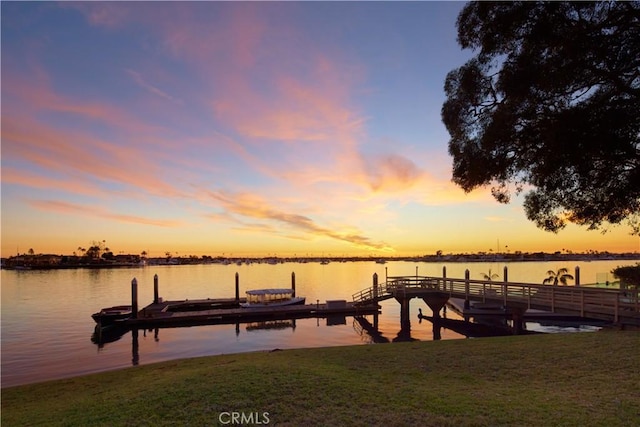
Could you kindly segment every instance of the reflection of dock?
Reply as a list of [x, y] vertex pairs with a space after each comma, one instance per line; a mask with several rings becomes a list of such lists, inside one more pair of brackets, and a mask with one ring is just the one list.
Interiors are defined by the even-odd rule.
[[110, 343], [117, 341], [125, 334], [130, 331], [130, 328], [125, 326], [119, 325], [115, 325], [107, 327], [101, 327], [97, 324], [91, 337], [91, 341], [95, 344], [97, 344], [99, 348], [102, 348], [105, 344]]
[[[450, 298], [447, 303], [447, 306], [460, 315], [466, 317], [470, 317], [476, 320], [486, 317], [499, 317], [506, 320], [513, 320], [513, 313], [507, 306], [506, 310], [501, 304], [495, 303], [491, 303], [471, 302], [468, 308], [466, 308], [464, 300], [460, 298]], [[557, 313], [542, 310], [532, 309], [527, 309], [522, 316], [524, 321], [530, 321], [555, 323], [580, 322], [598, 322], [593, 319], [586, 319], [579, 316], [569, 314]]]
[[[496, 325], [491, 325], [471, 322], [463, 320], [454, 319], [450, 319], [442, 317], [436, 318], [428, 316], [419, 316], [420, 319], [428, 320], [434, 324], [434, 328], [445, 328], [467, 337], [475, 337], [473, 338], [513, 335], [510, 327], [505, 326], [499, 327]], [[526, 330], [524, 333], [528, 333]]]
[[296, 322], [295, 319], [290, 319], [286, 320], [279, 320], [271, 321], [253, 322], [249, 323], [246, 327], [247, 331], [272, 330], [281, 330], [290, 328], [295, 330], [296, 326]]
[[361, 316], [354, 316], [354, 328], [362, 337], [366, 333], [370, 337], [372, 342], [377, 343], [388, 343], [391, 341], [382, 335], [378, 329], [378, 328], [371, 324], [365, 317]]

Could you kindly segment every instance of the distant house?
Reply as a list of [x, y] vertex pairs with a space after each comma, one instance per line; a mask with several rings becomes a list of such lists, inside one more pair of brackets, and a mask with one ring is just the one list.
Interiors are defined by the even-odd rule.
[[24, 254], [8, 258], [3, 263], [3, 268], [50, 268], [59, 266], [64, 256], [52, 254], [46, 254], [30, 255]]

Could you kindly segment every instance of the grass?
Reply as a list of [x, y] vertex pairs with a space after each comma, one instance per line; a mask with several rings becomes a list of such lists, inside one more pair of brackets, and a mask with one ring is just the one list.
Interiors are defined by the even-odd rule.
[[640, 333], [632, 331], [603, 331], [590, 333], [503, 337], [463, 340], [401, 343], [237, 354], [173, 361], [68, 379], [2, 389], [2, 426], [94, 426], [187, 425], [191, 426], [232, 425], [225, 412], [238, 412], [253, 417], [254, 425], [307, 426], [369, 425], [392, 426], [418, 425], [425, 426], [631, 426], [640, 421]]

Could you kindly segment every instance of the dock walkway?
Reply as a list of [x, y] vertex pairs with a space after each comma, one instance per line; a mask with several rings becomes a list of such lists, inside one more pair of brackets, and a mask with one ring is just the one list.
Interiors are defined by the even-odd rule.
[[345, 301], [298, 305], [252, 308], [244, 308], [239, 306], [240, 301], [233, 299], [207, 299], [198, 300], [171, 301], [152, 303], [142, 309], [134, 316], [124, 321], [124, 325], [132, 327], [162, 327], [183, 326], [205, 324], [229, 324], [260, 321], [324, 317], [335, 315], [354, 316], [378, 313], [380, 309], [377, 304], [359, 305]]
[[[456, 298], [501, 306], [512, 311], [521, 318], [525, 311], [534, 309], [548, 312], [601, 320], [622, 325], [640, 326], [640, 297], [638, 289], [626, 289], [622, 290], [593, 288], [580, 286], [558, 286], [511, 282], [497, 282], [485, 280], [470, 280], [468, 269], [464, 279], [424, 276], [404, 276], [388, 277], [385, 283], [378, 284], [376, 274], [372, 286], [353, 295], [353, 303], [366, 305], [393, 298], [405, 305], [410, 298], [422, 298], [429, 304], [441, 308], [449, 298]], [[404, 318], [408, 319], [408, 313], [405, 313]]]

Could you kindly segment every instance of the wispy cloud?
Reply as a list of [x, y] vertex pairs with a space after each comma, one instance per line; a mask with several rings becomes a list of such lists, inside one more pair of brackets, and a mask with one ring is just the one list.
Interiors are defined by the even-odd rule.
[[3, 78], [12, 84], [2, 86], [3, 98], [3, 110], [7, 110], [13, 114], [29, 117], [38, 116], [54, 113], [61, 113], [101, 124], [124, 131], [139, 134], [160, 132], [163, 128], [159, 125], [137, 119], [135, 114], [120, 107], [113, 106], [103, 100], [99, 101], [93, 101], [84, 97], [76, 98], [59, 93], [52, 89], [49, 74], [38, 65], [34, 65], [32, 69], [24, 70], [19, 74], [3, 69]]
[[46, 190], [54, 190], [87, 196], [94, 196], [100, 193], [101, 189], [98, 185], [88, 180], [54, 177], [49, 174], [48, 176], [41, 175], [36, 172], [20, 169], [10, 166], [3, 166], [2, 171], [2, 184], [11, 184]]
[[11, 159], [29, 163], [38, 167], [44, 173], [53, 172], [59, 175], [96, 182], [123, 185], [131, 189], [141, 189], [150, 194], [179, 196], [183, 192], [163, 179], [160, 167], [138, 146], [124, 146], [100, 139], [80, 131], [59, 130], [40, 122], [36, 122], [28, 118], [2, 115], [2, 131], [3, 152]]
[[183, 101], [170, 95], [164, 91], [153, 85], [149, 83], [144, 79], [140, 73], [130, 69], [123, 70], [133, 79], [136, 84], [153, 94], [161, 97], [181, 105]]
[[383, 242], [377, 242], [354, 229], [343, 227], [339, 230], [329, 228], [318, 225], [315, 221], [307, 216], [294, 213], [290, 213], [273, 207], [260, 197], [252, 194], [234, 194], [221, 192], [211, 192], [210, 196], [218, 202], [229, 213], [243, 217], [276, 222], [298, 232], [312, 236], [325, 237], [349, 243], [361, 248], [372, 250], [394, 251], [391, 247]]
[[157, 219], [132, 215], [114, 213], [98, 207], [83, 205], [61, 201], [47, 200], [31, 200], [27, 202], [32, 206], [44, 211], [103, 218], [120, 222], [131, 223], [160, 227], [177, 227], [183, 225], [180, 221]]

